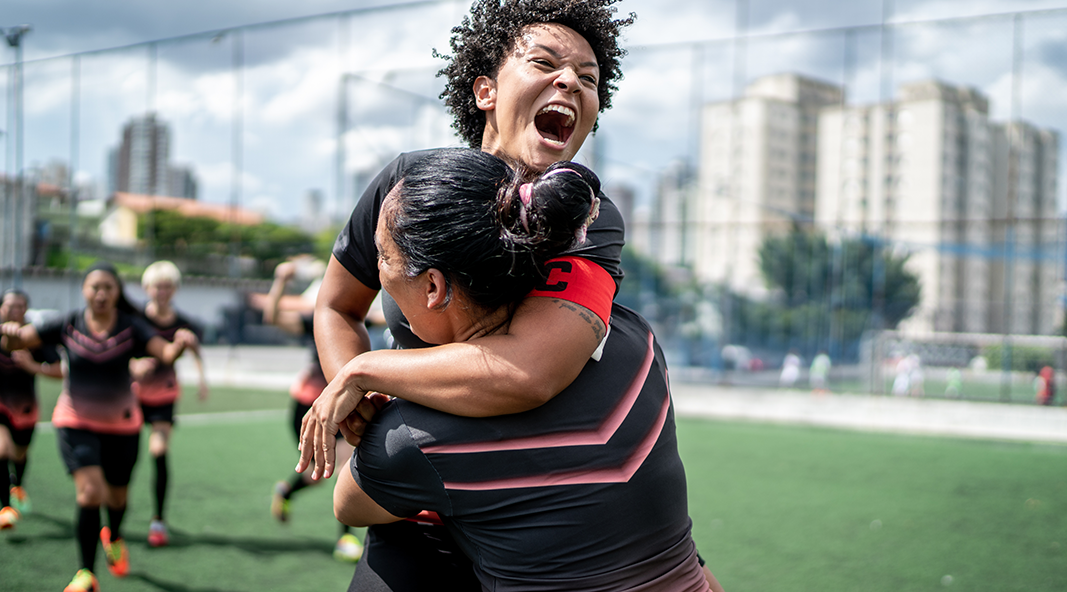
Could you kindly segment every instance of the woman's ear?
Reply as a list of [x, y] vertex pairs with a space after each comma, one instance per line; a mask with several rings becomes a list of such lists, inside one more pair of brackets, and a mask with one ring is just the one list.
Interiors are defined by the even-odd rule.
[[425, 272], [424, 294], [426, 299], [427, 308], [431, 310], [441, 309], [447, 306], [448, 302], [448, 286], [443, 273], [433, 267]]
[[496, 83], [492, 78], [483, 75], [476, 78], [473, 86], [473, 90], [476, 101], [476, 105], [480, 110], [489, 111], [495, 109], [496, 91]]

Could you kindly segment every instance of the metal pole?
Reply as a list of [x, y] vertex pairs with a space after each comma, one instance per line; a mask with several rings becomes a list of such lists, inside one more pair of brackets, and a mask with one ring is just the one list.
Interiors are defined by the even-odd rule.
[[23, 230], [28, 216], [23, 165], [23, 78], [21, 37], [32, 30], [29, 25], [21, 25], [6, 29], [5, 34], [8, 44], [15, 49], [15, 61], [12, 91], [14, 122], [15, 181], [14, 196], [14, 207], [15, 213], [13, 217], [14, 229], [14, 268], [13, 283], [16, 288], [22, 287], [22, 273], [25, 260]]
[[[148, 48], [148, 60], [146, 76], [146, 112], [145, 123], [149, 126], [150, 140], [150, 145], [157, 149], [158, 129], [161, 124], [155, 115], [156, 73], [157, 65], [157, 43], [149, 43]], [[154, 196], [159, 194], [161, 176], [164, 180], [167, 174], [166, 170], [160, 170], [155, 166], [159, 160], [156, 154], [156, 150], [152, 150], [150, 158], [156, 162], [148, 163], [150, 170], [154, 170], [155, 174], [149, 177], [152, 181], [150, 188], [150, 205], [145, 216], [145, 249], [146, 265], [152, 262], [154, 258], [155, 210], [155, 201]]]
[[346, 153], [344, 136], [348, 128], [348, 115], [347, 110], [348, 104], [347, 91], [348, 77], [346, 71], [349, 43], [349, 19], [346, 15], [339, 20], [339, 69], [340, 73], [336, 117], [337, 130], [336, 135], [335, 158], [335, 207], [338, 214], [343, 216], [346, 212], [347, 201], [346, 197], [345, 168]]
[[1012, 342], [1011, 335], [1013, 331], [1014, 281], [1015, 204], [1018, 199], [1020, 144], [1022, 130], [1020, 121], [1021, 113], [1021, 94], [1023, 55], [1023, 15], [1016, 13], [1013, 23], [1012, 96], [1011, 117], [1007, 128], [1009, 146], [1008, 161], [1008, 182], [1007, 209], [1005, 217], [1004, 268], [1004, 319], [1002, 347], [1002, 375], [1000, 396], [1002, 401], [1010, 401], [1012, 388]]
[[231, 196], [230, 204], [231, 216], [230, 258], [229, 275], [233, 278], [239, 277], [240, 273], [239, 259], [240, 245], [240, 237], [237, 216], [241, 198], [241, 189], [243, 135], [243, 68], [244, 58], [243, 35], [240, 30], [235, 30], [233, 34], [233, 45], [232, 66], [235, 86], [234, 90], [232, 120], [232, 142], [231, 146], [232, 158]]
[[[69, 215], [70, 235], [68, 265], [71, 281], [75, 278], [77, 268], [78, 246], [78, 219], [77, 215], [78, 197], [76, 182], [76, 172], [79, 165], [80, 119], [80, 56], [75, 55], [72, 60], [72, 65], [70, 142], [69, 185]], [[76, 291], [72, 289], [67, 291], [72, 300]], [[73, 309], [76, 304], [70, 301], [69, 308]]]

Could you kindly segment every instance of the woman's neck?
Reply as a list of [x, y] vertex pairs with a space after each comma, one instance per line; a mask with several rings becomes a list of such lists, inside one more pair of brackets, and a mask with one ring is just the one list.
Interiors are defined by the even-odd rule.
[[169, 303], [164, 304], [154, 301], [149, 301], [145, 308], [145, 315], [155, 321], [165, 322], [173, 319], [175, 315], [173, 309]]
[[107, 311], [98, 313], [94, 311], [91, 307], [87, 307], [85, 313], [85, 317], [89, 330], [94, 333], [103, 333], [109, 331], [113, 326], [117, 319], [117, 310], [113, 308]]

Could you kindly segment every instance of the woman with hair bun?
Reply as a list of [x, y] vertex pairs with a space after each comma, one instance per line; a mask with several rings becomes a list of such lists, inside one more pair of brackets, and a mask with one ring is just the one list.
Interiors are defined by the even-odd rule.
[[[142, 410], [131, 390], [130, 359], [151, 355], [164, 364], [173, 364], [186, 347], [196, 344], [196, 336], [186, 329], [177, 330], [172, 343], [156, 334], [125, 297], [121, 280], [113, 266], [101, 262], [91, 266], [83, 277], [82, 292], [87, 307], [38, 326], [7, 323], [0, 326], [3, 349], [35, 349], [43, 345], [61, 346], [66, 352], [67, 376], [52, 417], [62, 458], [75, 483], [77, 511], [75, 530], [80, 552], [81, 567], [64, 591], [69, 592], [97, 591], [100, 587], [93, 572], [98, 545], [103, 544], [109, 571], [119, 579], [129, 573], [128, 551], [121, 534], [121, 525], [126, 512], [128, 485], [138, 455], [139, 435], [143, 422]], [[106, 504], [109, 526], [101, 528], [101, 508]]]
[[[338, 478], [333, 502], [337, 519], [354, 526], [398, 524], [434, 512], [469, 559], [482, 590], [592, 591], [597, 590], [687, 591], [722, 590], [702, 565], [691, 537], [684, 468], [678, 455], [673, 412], [663, 355], [647, 322], [636, 313], [590, 292], [574, 293], [564, 279], [574, 266], [590, 265], [603, 281], [612, 281], [606, 271], [566, 252], [583, 242], [599, 208], [598, 181], [590, 170], [574, 163], [557, 163], [535, 177], [512, 171], [504, 161], [481, 151], [443, 151], [411, 168], [384, 201], [376, 232], [381, 283], [409, 320], [414, 334], [429, 344], [445, 344], [508, 334], [517, 304], [530, 294], [554, 292], [585, 307], [610, 329], [610, 335], [572, 384], [545, 405], [523, 413], [483, 418], [461, 417], [383, 395], [361, 396], [368, 389], [390, 394], [390, 380], [360, 373], [360, 359], [369, 355], [403, 365], [407, 350], [376, 351], [361, 355], [341, 369], [305, 419], [298, 470], [314, 463], [322, 471], [322, 446], [338, 427], [359, 450]], [[410, 565], [411, 581], [388, 583], [392, 590], [424, 590], [436, 573], [425, 565]], [[384, 589], [361, 577], [359, 568], [349, 590]], [[375, 568], [377, 548], [369, 545], [363, 560]], [[396, 553], [381, 561], [411, 561]]]

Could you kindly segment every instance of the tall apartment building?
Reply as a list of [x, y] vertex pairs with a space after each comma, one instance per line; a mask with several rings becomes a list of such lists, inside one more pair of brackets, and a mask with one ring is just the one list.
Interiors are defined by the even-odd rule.
[[692, 249], [692, 265], [696, 277], [705, 282], [727, 283], [733, 290], [756, 297], [764, 296], [766, 289], [759, 271], [758, 249], [766, 235], [787, 232], [795, 224], [810, 225], [815, 209], [818, 118], [821, 108], [843, 103], [843, 90], [838, 86], [794, 74], [778, 74], [757, 79], [748, 86], [743, 97], [730, 101], [707, 104], [703, 112], [699, 182], [694, 203], [687, 214], [691, 225], [696, 228]]
[[1058, 141], [1055, 133], [1022, 123], [999, 124], [989, 120], [989, 100], [975, 89], [956, 87], [935, 80], [901, 85], [896, 101], [885, 104], [825, 108], [819, 116], [816, 224], [829, 231], [869, 235], [910, 253], [909, 268], [918, 274], [922, 288], [920, 307], [905, 323], [905, 328], [916, 331], [1002, 332], [1006, 327], [1016, 333], [1049, 333], [1053, 323], [1056, 284], [1060, 275], [1054, 258], [1045, 257], [1058, 238], [1055, 194]]
[[151, 113], [143, 117], [130, 119], [123, 127], [120, 145], [109, 155], [110, 192], [123, 192], [135, 194], [180, 197], [195, 199], [197, 195], [197, 183], [190, 169], [173, 166], [170, 161], [171, 132], [168, 125]]

